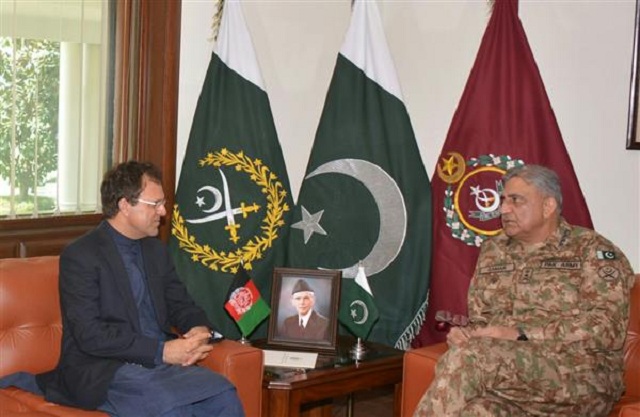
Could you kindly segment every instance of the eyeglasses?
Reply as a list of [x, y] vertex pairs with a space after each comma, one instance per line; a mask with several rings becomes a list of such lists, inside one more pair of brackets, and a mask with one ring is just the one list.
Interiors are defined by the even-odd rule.
[[138, 202], [151, 206], [156, 210], [165, 205], [166, 201], [166, 199], [162, 199], [157, 201], [149, 201], [141, 198], [137, 198], [137, 202]]

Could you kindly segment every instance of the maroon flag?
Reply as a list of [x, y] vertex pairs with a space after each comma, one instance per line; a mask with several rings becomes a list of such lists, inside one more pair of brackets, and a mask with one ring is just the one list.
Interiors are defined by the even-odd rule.
[[525, 163], [545, 165], [555, 170], [559, 175], [563, 189], [563, 214], [570, 223], [592, 228], [592, 222], [530, 47], [518, 14], [518, 0], [495, 0], [492, 13], [477, 56], [458, 107], [455, 113], [432, 179], [433, 225], [433, 252], [429, 301], [426, 319], [420, 333], [413, 342], [415, 348], [444, 340], [446, 333], [436, 330], [435, 315], [438, 310], [447, 310], [454, 314], [466, 314], [467, 291], [482, 241], [500, 232], [499, 197], [501, 190], [500, 177], [508, 168]]

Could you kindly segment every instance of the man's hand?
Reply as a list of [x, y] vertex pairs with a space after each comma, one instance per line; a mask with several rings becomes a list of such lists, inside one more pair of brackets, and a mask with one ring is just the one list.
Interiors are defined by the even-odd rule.
[[447, 336], [447, 343], [451, 346], [459, 346], [467, 342], [470, 338], [477, 337], [488, 337], [509, 340], [516, 340], [519, 335], [517, 328], [514, 328], [502, 326], [491, 326], [478, 328], [472, 331], [468, 328], [455, 326], [451, 328], [451, 329]]
[[175, 365], [190, 366], [207, 357], [213, 347], [208, 343], [210, 335], [208, 327], [203, 326], [198, 326], [191, 329], [181, 338], [165, 342], [163, 354], [163, 362]]
[[201, 334], [206, 334], [207, 338], [207, 340], [203, 343], [207, 343], [209, 336], [210, 338], [210, 330], [208, 327], [204, 326], [197, 326], [192, 328], [186, 333], [182, 336], [183, 338], [188, 339], [192, 337], [196, 337]]
[[501, 326], [487, 326], [489, 327], [479, 328], [470, 333], [472, 337], [490, 337], [499, 339], [512, 340], [516, 340], [519, 334], [516, 328]]
[[470, 337], [468, 330], [466, 328], [457, 326], [451, 328], [447, 336], [447, 342], [450, 347], [456, 346], [460, 346], [468, 341]]

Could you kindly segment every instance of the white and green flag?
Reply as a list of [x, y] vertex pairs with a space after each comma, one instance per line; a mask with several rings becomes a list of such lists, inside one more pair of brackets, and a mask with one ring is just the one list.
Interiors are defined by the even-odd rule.
[[[197, 105], [179, 181], [172, 216], [172, 233], [170, 244], [178, 273], [185, 282], [190, 293], [207, 314], [219, 331], [229, 338], [240, 336], [237, 324], [224, 308], [236, 272], [241, 264], [250, 274], [258, 291], [247, 292], [242, 301], [246, 309], [256, 304], [260, 298], [269, 301], [273, 266], [283, 266], [286, 253], [286, 233], [289, 228], [292, 203], [288, 178], [267, 95], [240, 4], [237, 0], [226, 0], [217, 42]], [[265, 320], [252, 336], [265, 337], [267, 324]]]
[[288, 244], [289, 264], [294, 267], [334, 269], [343, 270], [343, 280], [354, 280], [361, 259], [380, 316], [367, 339], [406, 349], [423, 323], [429, 279], [431, 228], [431, 203], [430, 186], [403, 99], [375, 1], [355, 0], [349, 29], [338, 57], [297, 204], [294, 210]]
[[341, 323], [346, 327], [358, 338], [366, 339], [375, 323], [379, 318], [379, 313], [374, 301], [372, 292], [367, 279], [363, 266], [359, 266], [355, 279], [344, 279], [342, 285], [339, 312], [339, 318]]

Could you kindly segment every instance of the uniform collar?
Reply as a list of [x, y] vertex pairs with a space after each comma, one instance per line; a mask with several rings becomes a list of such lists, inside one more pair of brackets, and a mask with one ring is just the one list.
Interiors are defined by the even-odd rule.
[[[549, 236], [547, 238], [539, 248], [547, 248], [557, 250], [561, 249], [565, 244], [573, 229], [573, 227], [561, 216], [558, 226], [554, 232]], [[523, 249], [526, 247], [516, 240], [507, 236], [502, 232], [499, 238], [506, 246], [517, 247]]]

